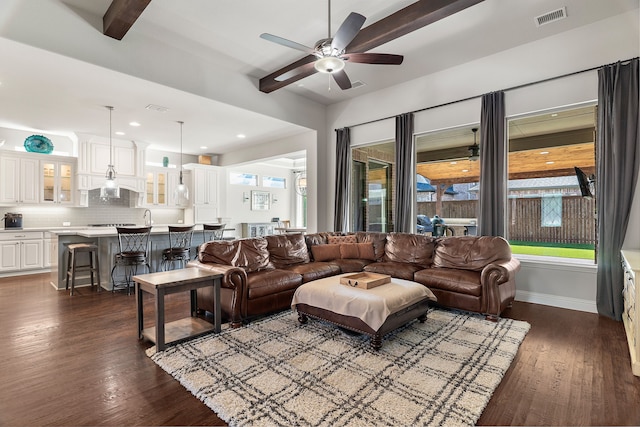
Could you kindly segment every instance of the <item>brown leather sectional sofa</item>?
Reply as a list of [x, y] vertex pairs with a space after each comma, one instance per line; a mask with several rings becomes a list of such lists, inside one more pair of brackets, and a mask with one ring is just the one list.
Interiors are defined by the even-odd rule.
[[[211, 241], [200, 246], [197, 260], [190, 262], [187, 266], [217, 271], [224, 275], [221, 293], [222, 317], [231, 322], [231, 327], [238, 327], [253, 317], [289, 308], [295, 291], [302, 283], [342, 273], [366, 271], [387, 274], [399, 278], [412, 280], [425, 285], [437, 296], [439, 305], [481, 313], [494, 321], [515, 298], [515, 276], [520, 267], [519, 261], [512, 257], [509, 243], [501, 237], [469, 236], [434, 238], [430, 236], [404, 233], [357, 232], [345, 235], [337, 233], [289, 234], [229, 241]], [[209, 310], [213, 303], [211, 289], [198, 289], [198, 310]]]

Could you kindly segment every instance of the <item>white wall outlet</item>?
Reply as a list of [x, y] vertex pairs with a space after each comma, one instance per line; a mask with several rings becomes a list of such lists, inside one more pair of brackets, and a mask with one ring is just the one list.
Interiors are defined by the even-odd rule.
[[61, 224], [64, 226], [69, 226], [72, 224], [68, 221], [65, 221]]

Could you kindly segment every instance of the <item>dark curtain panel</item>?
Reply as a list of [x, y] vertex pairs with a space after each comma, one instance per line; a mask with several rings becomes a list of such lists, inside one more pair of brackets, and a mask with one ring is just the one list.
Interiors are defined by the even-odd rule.
[[633, 195], [637, 181], [640, 161], [639, 84], [640, 79], [638, 58], [625, 65], [618, 63], [600, 68], [598, 72], [599, 81], [598, 94], [596, 201], [598, 216], [598, 234], [599, 242], [597, 260], [597, 309], [600, 314], [619, 320], [623, 312], [623, 276], [620, 253], [627, 229]]
[[394, 231], [399, 232], [411, 232], [412, 224], [415, 222], [411, 215], [411, 207], [413, 203], [414, 174], [413, 161], [413, 134], [414, 126], [413, 113], [407, 113], [402, 115], [396, 116], [395, 125], [395, 133], [396, 151], [395, 155], [396, 171], [396, 181], [395, 190], [396, 194], [395, 207]]
[[505, 236], [505, 187], [504, 183], [505, 169], [505, 145], [504, 141], [505, 127], [504, 92], [500, 91], [482, 95], [480, 138], [480, 183], [478, 219], [479, 235], [490, 236]]
[[336, 170], [335, 193], [334, 230], [335, 231], [348, 231], [348, 222], [349, 182], [351, 157], [350, 142], [350, 132], [349, 128], [336, 129]]

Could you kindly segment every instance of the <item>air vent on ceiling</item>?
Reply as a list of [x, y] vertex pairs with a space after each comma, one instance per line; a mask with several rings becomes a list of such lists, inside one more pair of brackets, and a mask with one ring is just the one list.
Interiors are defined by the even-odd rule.
[[160, 112], [166, 112], [170, 109], [169, 108], [158, 105], [152, 104], [150, 104], [145, 107], [145, 108], [149, 110]]
[[365, 85], [366, 84], [361, 81], [357, 80], [358, 81], [353, 81], [352, 84], [351, 89], [355, 89], [361, 87]]
[[567, 17], [566, 8], [567, 7], [563, 7], [558, 9], [544, 14], [539, 16], [535, 17], [536, 26], [538, 27], [563, 19]]

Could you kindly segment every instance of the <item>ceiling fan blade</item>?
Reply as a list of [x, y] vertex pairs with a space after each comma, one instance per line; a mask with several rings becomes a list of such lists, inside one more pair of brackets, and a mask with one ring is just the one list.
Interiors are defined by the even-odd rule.
[[315, 61], [302, 65], [287, 72], [276, 77], [275, 78], [276, 81], [285, 81], [296, 76], [300, 74], [307, 73], [315, 70], [314, 65]]
[[264, 39], [281, 45], [287, 47], [302, 51], [310, 54], [314, 54], [314, 49], [298, 43], [284, 38], [267, 33], [264, 33], [259, 36]]
[[340, 88], [344, 90], [349, 89], [352, 87], [351, 82], [349, 78], [344, 70], [343, 70], [333, 73], [332, 74], [333, 78]]
[[350, 53], [339, 56], [346, 61], [354, 63], [379, 64], [398, 65], [403, 62], [403, 56], [401, 55], [390, 54], [374, 53]]
[[363, 25], [366, 19], [364, 16], [354, 12], [352, 12], [341, 25], [335, 34], [331, 46], [333, 49], [339, 52], [343, 51], [347, 46], [355, 37], [358, 33]]

